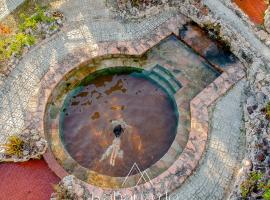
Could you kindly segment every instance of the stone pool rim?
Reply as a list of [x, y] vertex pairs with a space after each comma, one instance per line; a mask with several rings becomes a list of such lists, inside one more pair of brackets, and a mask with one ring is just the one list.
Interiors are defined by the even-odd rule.
[[[172, 114], [176, 123], [173, 129], [169, 134], [173, 134], [173, 141], [169, 144], [168, 149], [162, 156], [158, 157], [157, 161], [152, 163], [150, 167], [144, 169], [150, 169], [155, 168], [155, 173], [151, 173], [150, 177], [154, 177], [161, 172], [156, 172], [158, 168], [157, 164], [162, 165], [161, 161], [165, 162], [166, 159], [167, 165], [171, 165], [181, 152], [180, 152], [172, 158], [170, 162], [168, 161], [169, 159], [167, 153], [175, 141], [177, 133], [178, 124], [179, 120], [179, 110], [175, 101], [174, 96], [167, 91], [160, 85], [159, 85], [150, 78], [148, 74], [149, 71], [144, 69], [140, 67], [122, 66], [116, 67], [108, 67], [100, 69], [97, 69], [89, 74], [87, 73], [79, 72], [81, 79], [76, 76], [77, 69], [72, 71], [68, 76], [69, 77], [64, 77], [62, 81], [56, 86], [55, 90], [58, 90], [59, 88], [65, 92], [57, 92], [51, 95], [49, 102], [47, 104], [46, 114], [48, 117], [46, 121], [50, 122], [45, 125], [50, 125], [47, 127], [56, 130], [46, 130], [46, 134], [48, 134], [47, 140], [48, 140], [56, 158], [63, 164], [66, 161], [74, 168], [78, 167], [82, 170], [88, 175], [89, 179], [91, 174], [108, 179], [116, 179], [121, 182], [124, 180], [128, 172], [122, 176], [111, 176], [107, 174], [100, 173], [90, 168], [85, 167], [76, 160], [69, 152], [65, 145], [63, 127], [64, 113], [61, 111], [66, 107], [72, 96], [77, 94], [80, 89], [76, 91], [76, 88], [81, 88], [81, 86], [85, 87], [90, 84], [92, 80], [98, 78], [109, 75], [130, 75], [134, 78], [140, 78], [136, 81], [140, 81], [141, 78], [153, 85], [157, 88], [163, 91], [163, 94], [166, 95], [166, 102], [168, 102], [172, 108]], [[58, 107], [57, 117], [54, 120], [50, 115], [50, 107]], [[62, 85], [66, 85], [64, 84], [68, 83], [72, 85], [69, 89], [63, 89]], [[63, 153], [67, 154], [67, 158], [64, 159], [62, 155]], [[60, 145], [63, 150], [61, 152], [57, 150]], [[139, 175], [130, 176], [131, 180], [135, 177], [139, 177]], [[72, 169], [70, 172], [64, 165], [64, 167], [68, 172], [72, 173]], [[91, 183], [91, 180], [83, 180], [90, 183]], [[58, 135], [57, 140], [53, 135]], [[81, 68], [88, 68], [86, 65]], [[84, 73], [87, 76], [83, 77]], [[73, 84], [72, 79], [75, 79]], [[162, 169], [167, 170], [163, 167]], [[177, 137], [182, 137], [181, 135]], [[54, 133], [54, 131], [58, 131]], [[54, 138], [52, 142], [52, 138]]]
[[[52, 96], [55, 90], [58, 92], [58, 90], [65, 82], [67, 80], [71, 77], [71, 85], [72, 85], [69, 91], [73, 89], [73, 85], [75, 86], [86, 78], [83, 73], [79, 72], [80, 76], [79, 78], [72, 79], [73, 77], [80, 68], [85, 69], [91, 71], [91, 73], [99, 72], [105, 70], [124, 70], [129, 69], [134, 70], [145, 70], [139, 67], [121, 66], [102, 66], [98, 67], [93, 70], [86, 65], [74, 69], [65, 75], [52, 91], [50, 96], [47, 102], [45, 116], [44, 115], [45, 139], [49, 142], [49, 146], [54, 156], [61, 166], [63, 166], [64, 170], [71, 174], [82, 174], [78, 178], [90, 184], [94, 185], [98, 187], [109, 188], [123, 188], [136, 186], [137, 181], [140, 179], [140, 174], [136, 174], [128, 177], [125, 183], [126, 177], [113, 177], [95, 172], [82, 166], [75, 160], [71, 156], [66, 149], [62, 141], [60, 131], [60, 112], [57, 112], [55, 119], [47, 118], [52, 99], [57, 101], [58, 102], [53, 101], [54, 105], [62, 106], [66, 98], [66, 95], [62, 94], [61, 91], [59, 93], [63, 95], [59, 98], [59, 94]], [[155, 178], [170, 167], [181, 153], [176, 154], [176, 148], [179, 148], [179, 142], [183, 137], [183, 133], [179, 127], [179, 123], [178, 123], [174, 140], [167, 152], [155, 163], [145, 170], [150, 177], [150, 179]], [[177, 110], [178, 108], [175, 99], [171, 97], [175, 104]], [[46, 124], [49, 120], [49, 130], [47, 130], [47, 126]], [[88, 72], [85, 76], [89, 76]], [[121, 185], [125, 182], [124, 186]], [[71, 169], [66, 169], [70, 167]]]
[[[168, 170], [152, 180], [153, 186], [149, 182], [132, 188], [118, 189], [118, 194], [125, 195], [145, 194], [149, 198], [153, 197], [155, 198], [165, 194], [165, 192], [171, 192], [180, 186], [192, 173], [201, 159], [206, 145], [208, 132], [208, 112], [207, 108], [213, 104], [221, 96], [237, 82], [242, 79], [245, 75], [243, 67], [240, 63], [237, 63], [223, 73], [212, 83], [208, 86], [192, 100], [190, 104], [191, 112], [191, 129], [188, 144], [179, 158]], [[51, 66], [49, 70], [41, 81], [39, 93], [32, 97], [29, 104], [27, 119], [30, 127], [39, 131], [44, 138], [44, 130], [43, 121], [46, 105], [51, 92], [64, 75], [75, 68], [86, 64], [91, 60], [98, 57], [119, 56], [125, 56], [114, 48], [115, 44], [111, 43], [99, 43], [99, 49], [108, 49], [105, 51], [97, 51], [94, 53], [88, 49], [83, 48], [75, 51], [67, 57], [63, 59], [62, 63], [56, 63]], [[69, 175], [55, 159], [49, 148], [43, 156], [51, 169], [61, 178]], [[124, 53], [132, 55], [135, 57], [142, 56], [149, 48], [149, 46], [144, 44], [144, 40], [134, 43], [130, 42], [126, 42], [128, 51]], [[103, 195], [113, 194], [116, 189], [105, 189], [88, 184], [88, 189], [95, 195], [100, 197]], [[182, 169], [187, 167], [187, 171], [180, 177], [175, 174], [179, 172], [178, 168]], [[161, 40], [171, 34], [170, 31], [163, 36], [154, 39], [157, 40], [153, 45]], [[139, 43], [141, 47], [139, 51], [134, 52], [134, 50]], [[191, 160], [191, 156], [187, 156], [186, 153], [190, 153], [195, 158]], [[196, 150], [195, 145], [200, 146]], [[171, 24], [174, 26], [179, 26], [176, 24]], [[113, 48], [108, 48], [111, 44]], [[167, 30], [167, 25], [164, 29]]]

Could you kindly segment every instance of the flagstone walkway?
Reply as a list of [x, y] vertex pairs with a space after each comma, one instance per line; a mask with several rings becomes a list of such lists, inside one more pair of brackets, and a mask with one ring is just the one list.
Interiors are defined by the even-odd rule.
[[[95, 57], [101, 51], [108, 51], [101, 44], [105, 42], [112, 42], [115, 46], [115, 52], [119, 53], [118, 47], [124, 47], [131, 42], [147, 39], [150, 42], [149, 35], [153, 34], [165, 23], [171, 18], [176, 15], [176, 11], [170, 10], [162, 12], [155, 16], [145, 18], [135, 22], [129, 22], [125, 23], [117, 19], [113, 13], [106, 7], [102, 0], [59, 0], [52, 3], [52, 7], [63, 12], [66, 18], [65, 26], [63, 27], [62, 31], [33, 48], [10, 73], [7, 77], [0, 77], [0, 128], [1, 132], [0, 139], [1, 143], [5, 142], [9, 135], [18, 133], [25, 127], [27, 114], [29, 106], [34, 102], [28, 102], [31, 98], [39, 93], [40, 83], [50, 69], [51, 74], [55, 69], [50, 66], [60, 66], [69, 65], [69, 58], [75, 55], [81, 56], [80, 61], [84, 61], [90, 57]], [[244, 139], [241, 129], [243, 124], [241, 104], [244, 85], [244, 81], [241, 81], [234, 87], [214, 106], [211, 121], [212, 130], [209, 134], [207, 149], [199, 166], [195, 172], [172, 196], [176, 199], [224, 199], [233, 184], [234, 175], [237, 171], [241, 162]], [[5, 2], [14, 2], [10, 5], [7, 3], [3, 4], [0, 0], [0, 10], [13, 10], [21, 1], [4, 1]], [[178, 22], [179, 26], [187, 22], [187, 18], [183, 16], [178, 18]], [[164, 35], [172, 33], [174, 30], [168, 30]], [[9, 11], [4, 11], [0, 18], [7, 14]], [[155, 44], [148, 44], [150, 48]], [[212, 2], [208, 1], [209, 4], [213, 6]], [[56, 181], [55, 176], [52, 180]], [[49, 192], [52, 190], [45, 190]]]

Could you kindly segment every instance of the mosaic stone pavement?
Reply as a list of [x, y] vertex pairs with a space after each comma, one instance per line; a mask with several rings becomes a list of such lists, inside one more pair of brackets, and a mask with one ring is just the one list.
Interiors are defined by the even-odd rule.
[[212, 130], [209, 137], [209, 144], [201, 164], [194, 175], [191, 176], [185, 183], [185, 184], [170, 196], [171, 199], [180, 200], [187, 200], [185, 199], [194, 200], [202, 199], [213, 200], [224, 199], [228, 193], [228, 189], [233, 186], [233, 176], [240, 167], [239, 164], [243, 158], [244, 138], [244, 134], [242, 131], [243, 125], [241, 119], [243, 116], [242, 104], [245, 80], [242, 80], [222, 98], [217, 103], [213, 108], [212, 119]]
[[[40, 80], [48, 70], [50, 64], [59, 62], [70, 53], [79, 48], [85, 47], [93, 51], [97, 50], [96, 42], [109, 41], [130, 40], [140, 38], [154, 31], [154, 29], [167, 20], [173, 15], [173, 12], [161, 13], [159, 16], [147, 18], [139, 23], [128, 23], [122, 24], [117, 20], [112, 18], [109, 11], [101, 1], [97, 0], [82, 0], [80, 1], [55, 1], [52, 6], [64, 12], [66, 19], [66, 25], [63, 31], [32, 50], [14, 69], [7, 77], [0, 76], [0, 107], [1, 111], [0, 122], [0, 128], [2, 131], [0, 137], [0, 142], [4, 142], [8, 135], [20, 132], [24, 126], [25, 111], [30, 97], [36, 92], [35, 90]], [[97, 16], [99, 12], [102, 16]], [[91, 4], [91, 6], [86, 5]]]
[[[51, 38], [43, 42], [32, 50], [26, 56], [11, 72], [8, 77], [0, 77], [0, 127], [1, 133], [0, 138], [0, 142], [4, 142], [9, 134], [19, 133], [24, 128], [27, 106], [31, 97], [37, 93], [40, 81], [47, 72], [50, 66], [56, 63], [61, 63], [72, 52], [82, 48], [86, 48], [94, 55], [98, 47], [97, 43], [105, 41], [123, 41], [141, 38], [149, 34], [175, 14], [173, 11], [161, 13], [157, 16], [146, 18], [138, 22], [123, 23], [116, 19], [100, 0], [63, 0], [54, 2], [52, 6], [62, 11], [66, 17], [66, 23], [62, 31]], [[241, 106], [241, 96], [245, 82], [242, 81], [229, 91], [227, 95], [219, 101], [213, 109], [212, 122], [212, 131], [210, 132], [209, 143], [205, 156], [195, 174], [188, 179], [181, 188], [174, 193], [171, 198], [176, 199], [223, 199], [231, 185], [230, 183], [237, 169], [241, 159], [241, 151], [239, 151], [243, 146], [243, 142], [241, 136], [242, 117]], [[9, 4], [9, 10], [13, 9], [22, 1], [16, 0], [11, 1], [0, 0], [0, 12], [6, 9]], [[5, 4], [2, 2], [10, 2]]]

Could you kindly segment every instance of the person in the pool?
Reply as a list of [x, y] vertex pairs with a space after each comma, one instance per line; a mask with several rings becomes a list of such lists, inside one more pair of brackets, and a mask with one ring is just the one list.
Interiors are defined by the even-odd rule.
[[124, 131], [124, 130], [121, 125], [120, 123], [119, 125], [115, 126], [113, 130], [113, 132], [116, 137], [120, 137], [121, 135]]
[[115, 136], [112, 145], [110, 145], [102, 156], [100, 160], [101, 162], [110, 156], [110, 164], [111, 166], [115, 166], [116, 157], [123, 158], [123, 150], [120, 149], [121, 141], [121, 135], [128, 132], [128, 130], [129, 126], [122, 120], [115, 120], [111, 122], [113, 130], [114, 131], [112, 131]]

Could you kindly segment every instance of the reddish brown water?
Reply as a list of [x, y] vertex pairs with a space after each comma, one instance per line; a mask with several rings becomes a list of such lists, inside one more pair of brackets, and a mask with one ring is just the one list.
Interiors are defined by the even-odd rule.
[[[178, 119], [172, 99], [159, 87], [142, 76], [139, 77], [126, 74], [120, 75], [107, 75], [96, 78], [88, 85], [80, 89], [72, 98], [67, 101], [61, 121], [62, 135], [65, 146], [70, 155], [79, 163], [83, 166], [102, 174], [116, 177], [125, 176], [128, 174], [134, 163], [137, 163], [140, 169], [143, 170], [149, 167], [156, 162], [167, 152], [175, 137]], [[115, 158], [114, 166], [110, 162], [112, 158], [113, 151], [108, 150], [115, 139], [113, 132], [111, 120], [120, 120], [121, 119], [129, 126], [120, 137], [120, 149], [113, 152], [123, 152], [113, 158]], [[106, 151], [109, 152], [107, 157], [101, 160]]]

